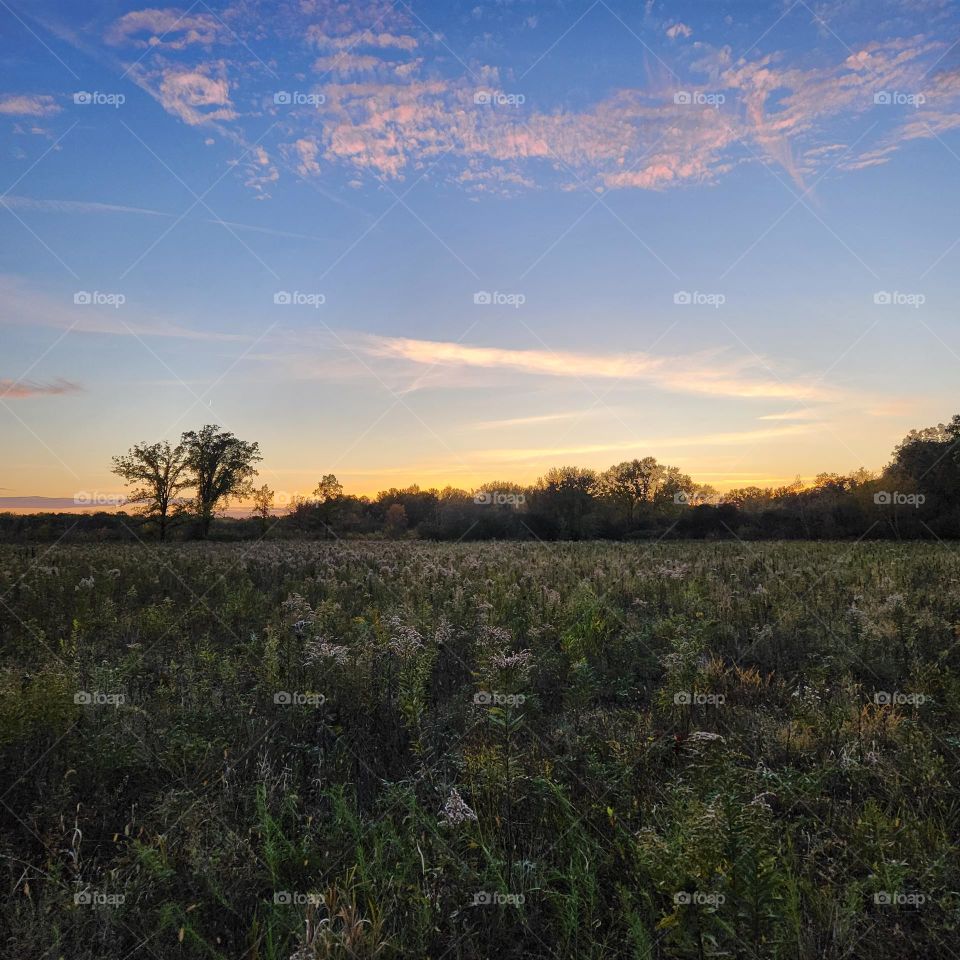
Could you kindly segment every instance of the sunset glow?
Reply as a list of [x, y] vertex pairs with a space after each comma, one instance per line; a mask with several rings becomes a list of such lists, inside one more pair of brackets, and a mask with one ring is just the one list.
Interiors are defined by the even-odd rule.
[[136, 441], [170, 439], [210, 421], [261, 444], [261, 477], [283, 496], [307, 492], [328, 472], [356, 495], [405, 485], [474, 487], [495, 476], [528, 483], [562, 462], [600, 469], [627, 458], [653, 455], [716, 487], [785, 483], [826, 471], [882, 468], [907, 430], [951, 415], [960, 347], [953, 310], [959, 249], [953, 196], [960, 162], [957, 8], [945, 0], [823, 0], [812, 4], [598, 3], [580, 5], [263, 2], [158, 9], [108, 2], [84, 11], [58, 0], [0, 9], [6, 74], [0, 94], [0, 122], [5, 132], [0, 334], [0, 509], [74, 500], [78, 492], [117, 492], [109, 458]]

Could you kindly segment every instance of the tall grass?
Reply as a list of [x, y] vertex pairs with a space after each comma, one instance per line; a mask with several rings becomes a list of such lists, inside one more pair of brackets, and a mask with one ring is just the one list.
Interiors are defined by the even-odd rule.
[[960, 680], [960, 560], [947, 547], [917, 544], [432, 544], [350, 543], [0, 548], [0, 856], [6, 895], [0, 922], [4, 955], [77, 960], [134, 956], [276, 960], [328, 957], [540, 958], [885, 958], [950, 956], [960, 915], [957, 859]]

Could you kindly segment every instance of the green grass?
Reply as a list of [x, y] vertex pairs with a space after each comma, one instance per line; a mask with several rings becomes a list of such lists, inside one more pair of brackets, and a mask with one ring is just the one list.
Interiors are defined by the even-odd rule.
[[[0, 548], [0, 857], [6, 893], [0, 921], [3, 955], [44, 958], [393, 958], [791, 958], [951, 956], [960, 914], [957, 856], [960, 738], [960, 561], [952, 548], [919, 544], [432, 544], [346, 543]], [[467, 806], [460, 818], [443, 814], [454, 789]]]

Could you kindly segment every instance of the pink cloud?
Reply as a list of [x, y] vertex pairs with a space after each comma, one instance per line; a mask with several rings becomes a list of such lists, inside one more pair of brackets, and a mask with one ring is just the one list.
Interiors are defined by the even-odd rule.
[[[382, 0], [367, 3], [291, 0], [289, 22], [256, 25], [257, 37], [270, 30], [300, 46], [316, 74], [312, 87], [322, 91], [326, 101], [310, 109], [272, 112], [281, 135], [279, 151], [299, 177], [320, 177], [336, 166], [347, 171], [354, 186], [357, 172], [385, 180], [400, 179], [438, 163], [438, 173], [473, 190], [515, 190], [560, 179], [560, 187], [660, 190], [713, 182], [740, 163], [758, 161], [778, 165], [801, 187], [824, 168], [858, 169], [886, 162], [903, 144], [960, 127], [960, 82], [952, 72], [928, 76], [930, 69], [947, 51], [947, 43], [922, 35], [862, 44], [852, 52], [824, 53], [813, 66], [776, 53], [736, 59], [730, 49], [697, 44], [686, 92], [709, 100], [675, 102], [678, 82], [665, 74], [643, 87], [615, 90], [603, 99], [575, 110], [543, 102], [503, 105], [474, 102], [478, 90], [510, 94], [496, 67], [474, 64], [460, 75], [429, 70], [427, 51], [437, 42], [398, 5]], [[252, 139], [230, 122], [239, 119], [233, 102], [263, 102], [263, 93], [240, 100], [248, 85], [271, 68], [248, 58], [175, 64], [155, 55], [133, 71], [139, 82], [170, 112], [194, 127], [219, 122], [221, 132], [245, 147]], [[182, 14], [165, 7], [128, 14], [114, 24], [112, 35], [149, 47], [185, 49], [217, 42], [223, 30], [205, 14]], [[883, 90], [926, 93], [925, 109], [900, 117], [890, 110], [876, 135], [865, 135], [852, 157], [844, 155], [861, 130], [850, 131], [876, 109], [874, 95]], [[264, 178], [277, 179], [277, 168], [254, 161], [249, 183], [262, 192]], [[670, 40], [692, 37], [691, 26], [677, 20], [662, 27]], [[228, 8], [222, 16], [239, 26], [236, 12]]]
[[350, 50], [358, 48], [393, 49], [411, 51], [417, 48], [418, 42], [415, 37], [404, 34], [396, 34], [386, 31], [380, 32], [370, 29], [363, 30], [340, 36], [332, 36], [312, 26], [307, 32], [308, 39], [319, 47], [341, 50]]
[[316, 142], [311, 139], [302, 138], [293, 143], [293, 150], [297, 159], [297, 170], [303, 176], [315, 175], [320, 173], [320, 166], [317, 160], [319, 149]]
[[[175, 8], [151, 8], [125, 14], [110, 26], [105, 36], [106, 43], [117, 46], [127, 44], [142, 48], [154, 48], [163, 47], [180, 50], [194, 44], [209, 46], [215, 43], [226, 43], [232, 40], [231, 33], [223, 23], [212, 15], [203, 13], [188, 13]], [[136, 35], [149, 34], [146, 39]]]
[[163, 65], [153, 74], [138, 68], [130, 73], [136, 82], [159, 101], [166, 110], [193, 127], [218, 121], [233, 120], [236, 116], [230, 98], [230, 86], [226, 76], [225, 64], [221, 61], [198, 65], [194, 68]]
[[0, 379], [0, 399], [19, 399], [42, 396], [53, 396], [77, 392], [81, 389], [79, 385], [63, 379], [59, 379], [51, 383], [39, 383], [28, 381], [16, 381], [8, 379]]
[[46, 95], [28, 95], [6, 94], [0, 96], [0, 114], [15, 116], [49, 116], [59, 113], [61, 109], [55, 102], [52, 96]]

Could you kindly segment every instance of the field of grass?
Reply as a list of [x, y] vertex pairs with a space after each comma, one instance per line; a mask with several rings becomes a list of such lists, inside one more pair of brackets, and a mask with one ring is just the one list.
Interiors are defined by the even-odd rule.
[[955, 956], [960, 909], [958, 762], [960, 758], [960, 561], [954, 549], [928, 544], [437, 544], [395, 542], [0, 548], [0, 863], [3, 879], [0, 954], [20, 958], [259, 958], [577, 958], [886, 958]]

